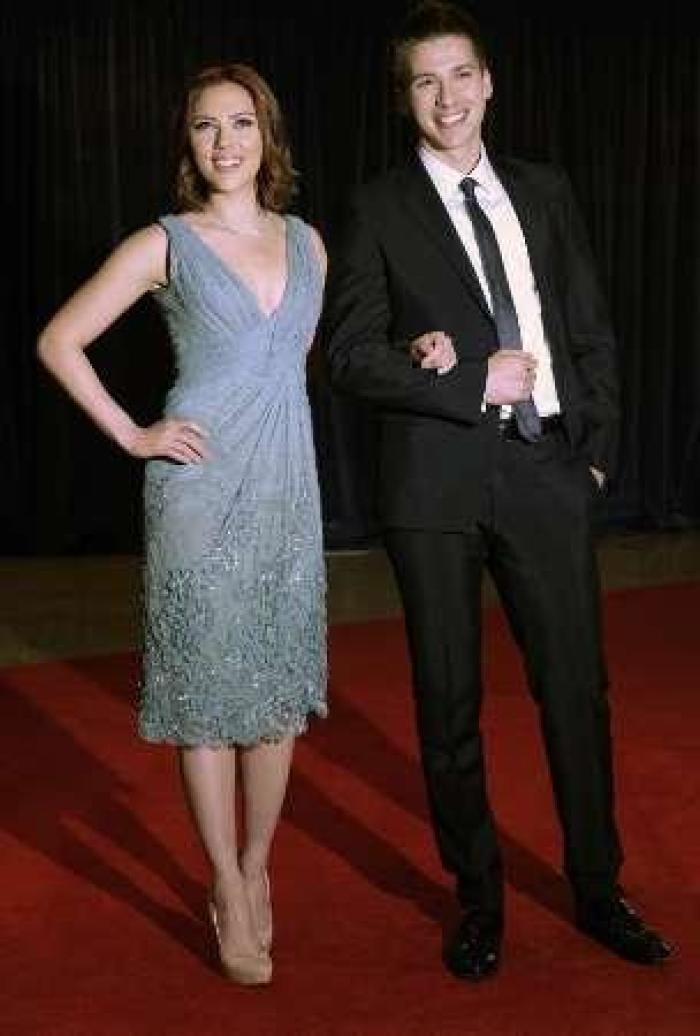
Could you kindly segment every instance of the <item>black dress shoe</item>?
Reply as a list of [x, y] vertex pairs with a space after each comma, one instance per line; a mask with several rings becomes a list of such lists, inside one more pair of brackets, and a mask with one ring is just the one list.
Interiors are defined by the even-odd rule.
[[498, 920], [475, 911], [471, 911], [464, 914], [455, 932], [445, 945], [443, 960], [448, 970], [457, 978], [477, 981], [488, 977], [496, 972], [500, 963], [500, 953], [502, 938], [502, 923]]
[[580, 930], [625, 960], [640, 964], [659, 964], [675, 954], [676, 948], [647, 925], [621, 894], [616, 893], [612, 896], [577, 905], [576, 924]]

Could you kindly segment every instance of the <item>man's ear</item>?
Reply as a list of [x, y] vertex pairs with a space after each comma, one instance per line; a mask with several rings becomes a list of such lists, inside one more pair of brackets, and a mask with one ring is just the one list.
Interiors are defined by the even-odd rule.
[[485, 65], [482, 73], [484, 82], [484, 93], [487, 100], [491, 99], [493, 95], [493, 82], [490, 69]]

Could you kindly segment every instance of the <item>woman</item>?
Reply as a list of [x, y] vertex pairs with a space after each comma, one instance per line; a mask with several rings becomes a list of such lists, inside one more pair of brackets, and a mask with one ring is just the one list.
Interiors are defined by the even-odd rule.
[[[129, 236], [50, 321], [38, 340], [39, 358], [95, 423], [132, 456], [145, 459], [145, 645], [138, 729], [146, 740], [178, 745], [186, 797], [211, 868], [209, 909], [225, 976], [242, 984], [265, 984], [271, 979], [272, 917], [266, 867], [286, 788], [295, 736], [305, 729], [309, 713], [325, 714], [325, 645], [324, 574], [318, 492], [304, 364], [320, 313], [326, 256], [318, 233], [297, 218], [283, 214], [295, 180], [278, 105], [266, 82], [249, 66], [234, 64], [200, 72], [186, 91], [178, 118], [177, 215], [169, 215]], [[104, 389], [84, 350], [147, 291], [160, 303], [170, 334], [178, 370], [160, 421], [140, 428]], [[240, 774], [242, 817], [235, 823], [236, 782]]]

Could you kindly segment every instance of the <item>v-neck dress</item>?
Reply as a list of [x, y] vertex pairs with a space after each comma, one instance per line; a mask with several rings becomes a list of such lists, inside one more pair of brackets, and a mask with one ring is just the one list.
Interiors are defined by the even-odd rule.
[[247, 745], [303, 732], [310, 714], [326, 715], [325, 578], [318, 485], [305, 371], [306, 354], [318, 321], [322, 299], [322, 277], [310, 229], [296, 217], [286, 215], [287, 273], [283, 297], [273, 313], [264, 312], [253, 292], [181, 217], [168, 215], [159, 219], [169, 238], [169, 283], [155, 294], [168, 326], [178, 372], [165, 401], [164, 415], [196, 420], [207, 432], [207, 460], [187, 466], [157, 458], [146, 463], [145, 496], [144, 650], [138, 724], [144, 739], [187, 746]]

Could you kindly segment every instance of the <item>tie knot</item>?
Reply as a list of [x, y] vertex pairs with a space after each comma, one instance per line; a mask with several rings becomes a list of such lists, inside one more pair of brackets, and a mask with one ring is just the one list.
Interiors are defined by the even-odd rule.
[[477, 183], [472, 177], [467, 176], [460, 182], [459, 186], [464, 195], [467, 204], [475, 203], [476, 200], [475, 195], [475, 190]]

